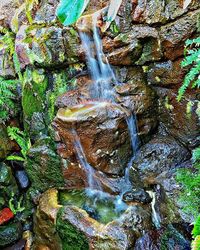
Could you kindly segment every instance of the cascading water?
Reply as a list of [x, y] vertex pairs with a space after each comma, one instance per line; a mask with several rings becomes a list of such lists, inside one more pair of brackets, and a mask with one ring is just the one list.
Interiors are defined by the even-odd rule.
[[81, 165], [84, 169], [87, 174], [89, 189], [100, 190], [101, 190], [101, 186], [98, 181], [94, 178], [94, 170], [87, 161], [85, 154], [80, 141], [79, 137], [77, 133], [74, 129], [72, 129], [72, 133], [74, 137], [74, 147], [76, 150], [77, 158]]
[[[90, 91], [91, 99], [95, 99], [100, 102], [104, 100], [114, 102], [115, 92], [112, 84], [118, 84], [114, 72], [109, 64], [107, 59], [103, 52], [103, 47], [98, 30], [97, 25], [97, 18], [98, 17], [94, 16], [93, 25], [93, 31], [92, 35], [80, 31], [80, 36], [82, 41], [83, 47], [86, 53], [87, 65], [90, 72], [93, 83]], [[132, 113], [126, 120], [130, 135], [131, 142], [133, 154], [131, 158], [125, 171], [125, 182], [126, 184], [122, 186], [121, 194], [117, 196], [114, 202], [116, 211], [121, 211], [125, 209], [127, 205], [122, 201], [122, 197], [125, 192], [131, 189], [131, 184], [129, 178], [129, 171], [133, 161], [135, 157], [136, 152], [138, 148], [138, 142], [136, 121], [135, 117]], [[80, 140], [77, 135], [76, 131], [73, 131], [74, 137], [74, 145], [77, 153], [77, 157], [80, 163], [84, 168], [88, 176], [89, 189], [87, 189], [87, 194], [92, 197], [94, 194], [100, 198], [100, 199], [105, 196], [99, 183], [94, 179], [94, 175], [95, 171], [88, 163], [81, 144]], [[94, 203], [95, 203], [97, 198], [96, 197]]]
[[117, 81], [114, 73], [108, 62], [106, 57], [103, 52], [103, 49], [100, 37], [96, 25], [97, 21], [97, 17], [94, 17], [93, 26], [93, 35], [91, 38], [88, 34], [81, 32], [80, 31], [80, 35], [82, 42], [83, 46], [85, 50], [87, 59], [87, 64], [90, 71], [93, 82], [93, 84], [91, 92], [91, 97], [95, 99], [114, 100], [114, 92], [112, 87], [112, 83], [116, 83]]

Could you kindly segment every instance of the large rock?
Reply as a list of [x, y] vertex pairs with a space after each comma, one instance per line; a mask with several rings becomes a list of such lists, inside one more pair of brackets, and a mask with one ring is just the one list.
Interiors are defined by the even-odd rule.
[[59, 27], [54, 26], [41, 28], [39, 25], [31, 29], [28, 25], [22, 25], [19, 30], [16, 36], [15, 46], [22, 68], [30, 64], [36, 64], [43, 67], [52, 67], [58, 66], [61, 64], [71, 64], [76, 63], [79, 61], [77, 56], [80, 49], [80, 44], [77, 31], [73, 30], [63, 29]]
[[[191, 157], [189, 151], [180, 144], [177, 143], [174, 139], [167, 136], [154, 137], [149, 143], [148, 143], [141, 147], [140, 151], [133, 164], [133, 170], [134, 168], [138, 169], [140, 174], [145, 182], [149, 184], [157, 184], [156, 177], [162, 173], [171, 171], [178, 165]], [[132, 173], [134, 174], [134, 170]]]
[[174, 89], [175, 90], [164, 88], [155, 88], [157, 93], [160, 98], [160, 102], [159, 119], [165, 127], [168, 134], [169, 134], [185, 145], [187, 147], [191, 149], [200, 145], [200, 127], [199, 118], [195, 111], [195, 104], [193, 107], [189, 115], [186, 114], [188, 102], [190, 101], [195, 103], [199, 99], [198, 95], [198, 91], [192, 90], [186, 92], [183, 99], [179, 103], [177, 100], [177, 94], [178, 90]]
[[189, 5], [187, 9], [183, 9], [183, 2], [178, 0], [160, 1], [152, 0], [148, 1], [142, 0], [137, 0], [139, 1], [134, 1], [133, 12], [133, 20], [134, 22], [145, 23], [152, 25], [152, 24], [156, 24], [165, 23], [173, 20], [181, 16], [187, 12], [188, 10], [192, 10], [197, 9], [200, 5], [198, 0], [192, 1]]
[[157, 230], [153, 230], [147, 233], [143, 236], [137, 240], [135, 245], [134, 250], [142, 250], [146, 249], [150, 250], [169, 249], [176, 249], [183, 250], [190, 249], [190, 242], [186, 239], [185, 239], [183, 235], [175, 229], [172, 225], [169, 225], [165, 228], [164, 228]]
[[165, 58], [170, 59], [168, 60], [173, 60], [183, 55], [184, 45], [186, 39], [190, 38], [197, 29], [200, 10], [196, 10], [179, 19], [174, 22], [161, 27], [160, 29], [160, 33], [161, 45], [162, 46]]
[[126, 119], [129, 114], [122, 108], [120, 106], [106, 102], [87, 102], [84, 104], [59, 110], [56, 118], [54, 122], [54, 127], [58, 132], [61, 139], [66, 144], [66, 152], [65, 157], [70, 159], [73, 164], [77, 162], [73, 160], [79, 153], [78, 157], [83, 154], [77, 145], [79, 140], [82, 146], [87, 162], [96, 169], [108, 174], [117, 175], [122, 174], [128, 162], [131, 155], [131, 147]]
[[103, 249], [107, 250], [114, 249], [125, 250], [130, 248], [138, 237], [141, 237], [144, 232], [147, 232], [152, 229], [150, 208], [144, 209], [138, 206], [132, 206], [128, 208], [128, 210], [117, 219], [107, 224], [103, 224], [92, 218], [89, 215], [86, 211], [72, 205], [70, 207], [69, 205], [61, 207], [58, 203], [57, 196], [58, 198], [58, 192], [54, 189], [50, 189], [41, 196], [35, 217], [35, 238], [33, 248], [34, 250], [45, 249], [47, 248], [51, 250], [58, 249], [69, 249], [73, 248], [76, 240], [76, 249], [93, 249], [97, 250]]
[[173, 62], [169, 60], [170, 61], [155, 63], [150, 65], [147, 70], [147, 76], [148, 82], [151, 86], [152, 85], [163, 87], [168, 87], [172, 88], [176, 85], [178, 85], [183, 82], [185, 74], [185, 69], [184, 71], [181, 67], [181, 63], [183, 59], [182, 58]]
[[39, 140], [31, 147], [31, 148], [28, 153], [27, 157], [27, 161], [25, 163], [25, 168], [32, 183], [31, 187], [34, 191], [35, 192], [43, 192], [47, 190], [48, 188], [53, 187], [63, 187], [64, 185], [64, 178], [63, 180], [60, 158], [56, 153], [56, 149], [53, 141], [49, 138], [44, 138]]
[[56, 222], [57, 214], [59, 210], [61, 207], [58, 203], [58, 196], [57, 198], [58, 191], [55, 189], [51, 189], [46, 192], [40, 197], [40, 201], [35, 214], [34, 221], [34, 231], [36, 238], [35, 236], [33, 247], [34, 250], [48, 249], [52, 250], [57, 249], [55, 250], [60, 250], [62, 249], [62, 245], [61, 240], [57, 232], [56, 231]]

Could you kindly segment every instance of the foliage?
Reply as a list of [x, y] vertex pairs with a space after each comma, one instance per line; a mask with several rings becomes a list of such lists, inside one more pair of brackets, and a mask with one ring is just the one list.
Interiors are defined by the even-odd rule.
[[186, 67], [191, 66], [191, 68], [187, 74], [186, 75], [182, 85], [179, 90], [178, 93], [177, 100], [180, 101], [183, 97], [185, 93], [187, 88], [191, 85], [192, 88], [200, 88], [200, 37], [197, 38], [192, 40], [187, 40], [186, 43], [186, 54], [185, 58], [182, 62], [181, 65], [182, 67]]
[[84, 11], [88, 4], [89, 0], [73, 0], [75, 1], [67, 0], [61, 0], [61, 1], [57, 9], [57, 15], [59, 19], [63, 25], [70, 25], [76, 22], [81, 15]]
[[7, 157], [7, 160], [11, 160], [24, 161], [26, 158], [27, 153], [31, 146], [31, 144], [30, 140], [24, 132], [19, 130], [20, 129], [16, 127], [12, 127], [8, 126], [7, 128], [8, 134], [11, 139], [11, 140], [15, 140], [18, 144], [20, 146], [21, 150], [22, 158], [21, 156], [17, 156], [13, 155]]
[[[57, 9], [57, 14], [58, 18], [62, 24], [66, 26], [75, 23], [82, 14], [86, 8], [90, 0], [73, 0], [75, 1], [67, 0], [60, 0], [60, 3]], [[121, 5], [122, 1], [123, 0], [110, 0], [110, 3], [108, 8], [108, 12], [106, 20], [106, 22], [103, 28], [103, 32], [105, 32], [110, 26], [114, 20]]]
[[14, 33], [17, 33], [19, 26], [19, 17], [24, 11], [25, 13], [27, 18], [30, 24], [32, 24], [33, 20], [32, 19], [32, 10], [35, 4], [38, 4], [38, 0], [25, 0], [23, 4], [21, 4], [15, 12], [15, 13], [11, 21], [11, 28]]
[[17, 89], [17, 84], [18, 86], [19, 81], [15, 80], [5, 80], [4, 78], [0, 77], [0, 123], [2, 123], [6, 121], [11, 117], [9, 116], [13, 114], [17, 111], [17, 107], [15, 102], [16, 96], [15, 98], [15, 93]]
[[177, 175], [177, 180], [182, 183], [183, 187], [183, 192], [181, 195], [181, 199], [185, 206], [184, 209], [185, 211], [190, 213], [197, 217], [200, 212], [200, 206], [199, 208], [200, 200], [200, 169], [199, 158], [196, 157], [199, 155], [200, 148], [198, 148], [193, 151], [193, 163], [194, 168], [193, 170], [187, 169], [179, 170], [178, 174]]
[[12, 191], [11, 199], [9, 201], [9, 207], [13, 213], [14, 214], [16, 215], [18, 212], [21, 212], [25, 210], [25, 207], [21, 207], [23, 206], [21, 205], [23, 200], [23, 196], [22, 195], [17, 203], [17, 206], [14, 205], [14, 194]]

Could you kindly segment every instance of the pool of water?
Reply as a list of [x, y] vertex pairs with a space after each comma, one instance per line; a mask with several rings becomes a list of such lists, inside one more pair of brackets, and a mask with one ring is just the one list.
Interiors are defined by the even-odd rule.
[[84, 210], [88, 213], [90, 217], [104, 224], [106, 224], [111, 221], [118, 219], [123, 212], [127, 209], [127, 205], [119, 199], [121, 198], [119, 197], [110, 195], [110, 194], [100, 191], [88, 189], [84, 189], [86, 190], [70, 190], [60, 191], [59, 194], [59, 203], [62, 205], [73, 205], [78, 207]]

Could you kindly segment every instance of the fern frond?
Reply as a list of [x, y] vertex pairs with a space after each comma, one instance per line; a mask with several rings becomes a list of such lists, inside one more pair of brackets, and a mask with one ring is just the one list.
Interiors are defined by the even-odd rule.
[[185, 77], [184, 81], [181, 87], [179, 88], [178, 93], [177, 100], [180, 101], [185, 93], [187, 88], [188, 88], [191, 82], [195, 80], [195, 78], [199, 75], [200, 69], [200, 64], [199, 64], [195, 66], [194, 66]]

